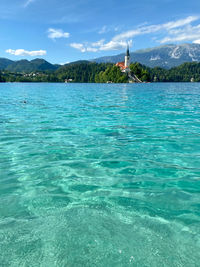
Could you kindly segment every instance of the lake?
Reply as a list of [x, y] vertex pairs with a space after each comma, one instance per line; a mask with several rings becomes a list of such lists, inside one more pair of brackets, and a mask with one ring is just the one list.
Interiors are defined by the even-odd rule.
[[200, 84], [194, 83], [114, 84], [8, 84], [0, 84], [0, 266], [89, 266], [141, 266], [155, 266], [186, 267], [199, 266], [200, 258]]

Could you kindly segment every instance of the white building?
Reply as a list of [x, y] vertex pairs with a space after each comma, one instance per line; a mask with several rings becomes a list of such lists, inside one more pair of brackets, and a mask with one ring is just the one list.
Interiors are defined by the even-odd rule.
[[119, 66], [122, 72], [130, 72], [130, 59], [129, 46], [127, 46], [127, 49], [125, 57], [125, 61], [123, 62], [119, 62], [115, 65], [118, 66]]

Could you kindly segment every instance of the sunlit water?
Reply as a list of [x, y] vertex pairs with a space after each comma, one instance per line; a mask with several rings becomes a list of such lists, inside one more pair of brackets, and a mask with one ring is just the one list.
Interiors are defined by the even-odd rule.
[[62, 266], [78, 267], [83, 266], [130, 266], [187, 267], [200, 266], [200, 84], [190, 84], [124, 84], [119, 85], [83, 84], [0, 84], [0, 266]]

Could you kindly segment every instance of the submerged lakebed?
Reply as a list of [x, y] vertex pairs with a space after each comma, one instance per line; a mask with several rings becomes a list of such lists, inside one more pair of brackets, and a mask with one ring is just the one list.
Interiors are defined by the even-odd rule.
[[200, 258], [200, 84], [180, 83], [156, 83], [152, 84], [0, 84], [0, 266], [159, 266], [199, 266]]

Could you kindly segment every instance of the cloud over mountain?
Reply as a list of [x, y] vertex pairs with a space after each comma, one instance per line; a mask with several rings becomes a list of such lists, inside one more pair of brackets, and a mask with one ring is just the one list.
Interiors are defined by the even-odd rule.
[[[83, 52], [95, 52], [100, 51], [119, 50], [124, 49], [127, 45], [127, 43], [132, 44], [133, 40], [136, 36], [145, 35], [150, 35], [154, 37], [157, 41], [157, 42], [162, 44], [172, 42], [191, 41], [196, 42], [199, 40], [200, 34], [200, 24], [196, 25], [192, 25], [193, 22], [197, 22], [200, 18], [197, 16], [188, 16], [188, 17], [181, 19], [165, 22], [167, 23], [159, 24], [145, 25], [134, 28], [134, 29], [122, 32], [114, 36], [110, 41], [106, 41], [103, 39], [99, 41], [93, 43], [89, 42], [81, 43], [74, 43], [70, 44], [70, 46]], [[105, 27], [103, 27], [101, 33], [105, 32]], [[160, 35], [165, 37], [160, 40]]]
[[132, 41], [127, 42], [125, 41], [114, 41], [112, 40], [106, 43], [104, 39], [89, 44], [87, 43], [71, 43], [70, 46], [81, 51], [82, 52], [91, 52], [104, 51], [119, 50], [124, 49], [127, 47], [127, 43], [132, 44]]
[[[147, 66], [152, 67], [158, 67], [169, 68], [173, 67], [178, 66], [186, 62], [200, 62], [200, 44], [196, 43], [196, 44], [192, 43], [194, 44], [184, 43], [186, 44], [177, 44], [163, 45], [155, 47], [142, 50], [138, 50], [130, 53], [131, 55], [131, 61], [134, 62], [138, 62]], [[106, 56], [94, 59], [93, 61], [99, 63], [114, 63], [125, 60], [124, 59], [124, 53], [113, 56]]]
[[10, 55], [21, 56], [43, 56], [47, 54], [46, 50], [30, 51], [29, 51], [22, 49], [18, 49], [14, 50], [12, 49], [8, 49], [7, 48], [6, 53], [12, 54]]

